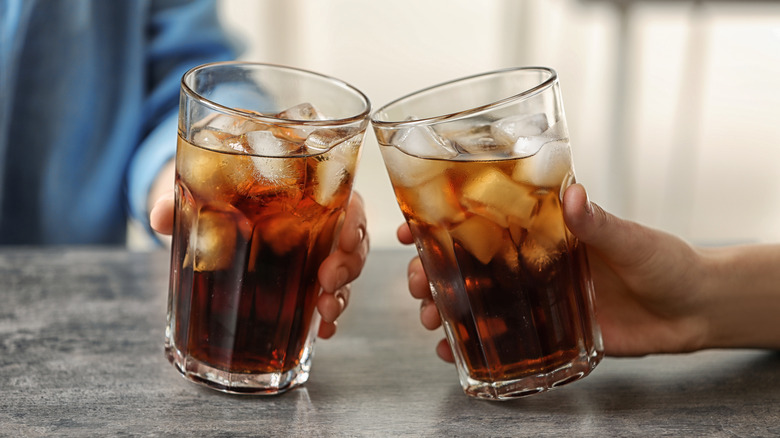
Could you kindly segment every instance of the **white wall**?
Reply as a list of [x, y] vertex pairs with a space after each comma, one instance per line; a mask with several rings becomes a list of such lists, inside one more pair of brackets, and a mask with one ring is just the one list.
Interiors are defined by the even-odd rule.
[[[591, 199], [622, 215], [704, 242], [780, 240], [780, 190], [775, 163], [780, 159], [780, 3], [703, 2], [697, 10], [687, 1], [638, 1], [622, 13], [612, 2], [564, 0], [220, 0], [221, 18], [247, 46], [242, 58], [255, 61], [281, 63], [314, 70], [341, 78], [366, 92], [375, 107], [420, 88], [457, 77], [514, 65], [548, 65], [559, 71], [579, 180], [587, 185]], [[374, 137], [369, 133], [355, 187], [365, 196], [373, 247], [395, 246], [395, 229], [402, 219], [380, 158]], [[623, 41], [624, 56], [618, 56]]]

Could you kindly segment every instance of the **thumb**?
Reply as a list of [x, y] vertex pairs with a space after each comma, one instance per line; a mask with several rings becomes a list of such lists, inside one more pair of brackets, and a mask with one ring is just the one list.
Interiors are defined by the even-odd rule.
[[653, 247], [646, 239], [653, 239], [648, 229], [636, 223], [621, 219], [607, 212], [597, 205], [590, 202], [583, 186], [579, 184], [574, 184], [565, 191], [563, 201], [563, 209], [564, 221], [571, 232], [583, 243], [615, 262], [622, 265], [631, 264], [644, 256], [640, 248]]

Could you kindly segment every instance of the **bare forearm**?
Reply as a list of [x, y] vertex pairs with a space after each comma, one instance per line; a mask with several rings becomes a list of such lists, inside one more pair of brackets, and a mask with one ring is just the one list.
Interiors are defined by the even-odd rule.
[[780, 245], [751, 245], [719, 248], [705, 251], [705, 259], [707, 264], [708, 278], [703, 279], [702, 312], [708, 322], [707, 347], [714, 348], [757, 348], [780, 349]]

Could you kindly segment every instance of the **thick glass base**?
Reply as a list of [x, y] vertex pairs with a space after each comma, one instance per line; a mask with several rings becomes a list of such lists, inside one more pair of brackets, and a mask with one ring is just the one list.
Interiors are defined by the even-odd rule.
[[544, 392], [562, 386], [580, 379], [588, 375], [600, 361], [603, 355], [599, 352], [594, 352], [590, 355], [584, 355], [572, 362], [548, 372], [523, 377], [518, 379], [495, 382], [486, 382], [475, 380], [465, 375], [461, 374], [461, 383], [464, 391], [467, 395], [477, 398], [489, 400], [511, 400]]
[[185, 356], [173, 346], [166, 345], [166, 355], [168, 359], [181, 374], [185, 378], [191, 381], [225, 393], [238, 394], [269, 395], [281, 394], [302, 384], [308, 380], [311, 366], [312, 348], [307, 348], [302, 355], [299, 365], [289, 371], [258, 374], [238, 373], [233, 373], [215, 368], [190, 357]]

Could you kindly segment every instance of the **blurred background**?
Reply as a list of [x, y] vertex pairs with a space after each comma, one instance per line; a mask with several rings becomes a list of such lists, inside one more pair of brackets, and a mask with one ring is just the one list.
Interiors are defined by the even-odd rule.
[[[284, 64], [331, 75], [351, 83], [369, 96], [374, 108], [422, 87], [463, 76], [511, 66], [538, 65], [551, 66], [559, 72], [578, 180], [586, 186], [593, 201], [622, 216], [675, 233], [701, 244], [780, 241], [780, 58], [780, 1], [568, 0], [284, 0], [220, 0], [220, 17], [245, 48], [241, 59]], [[396, 247], [395, 230], [402, 220], [372, 132], [368, 132], [355, 186], [366, 200], [372, 247]]]

